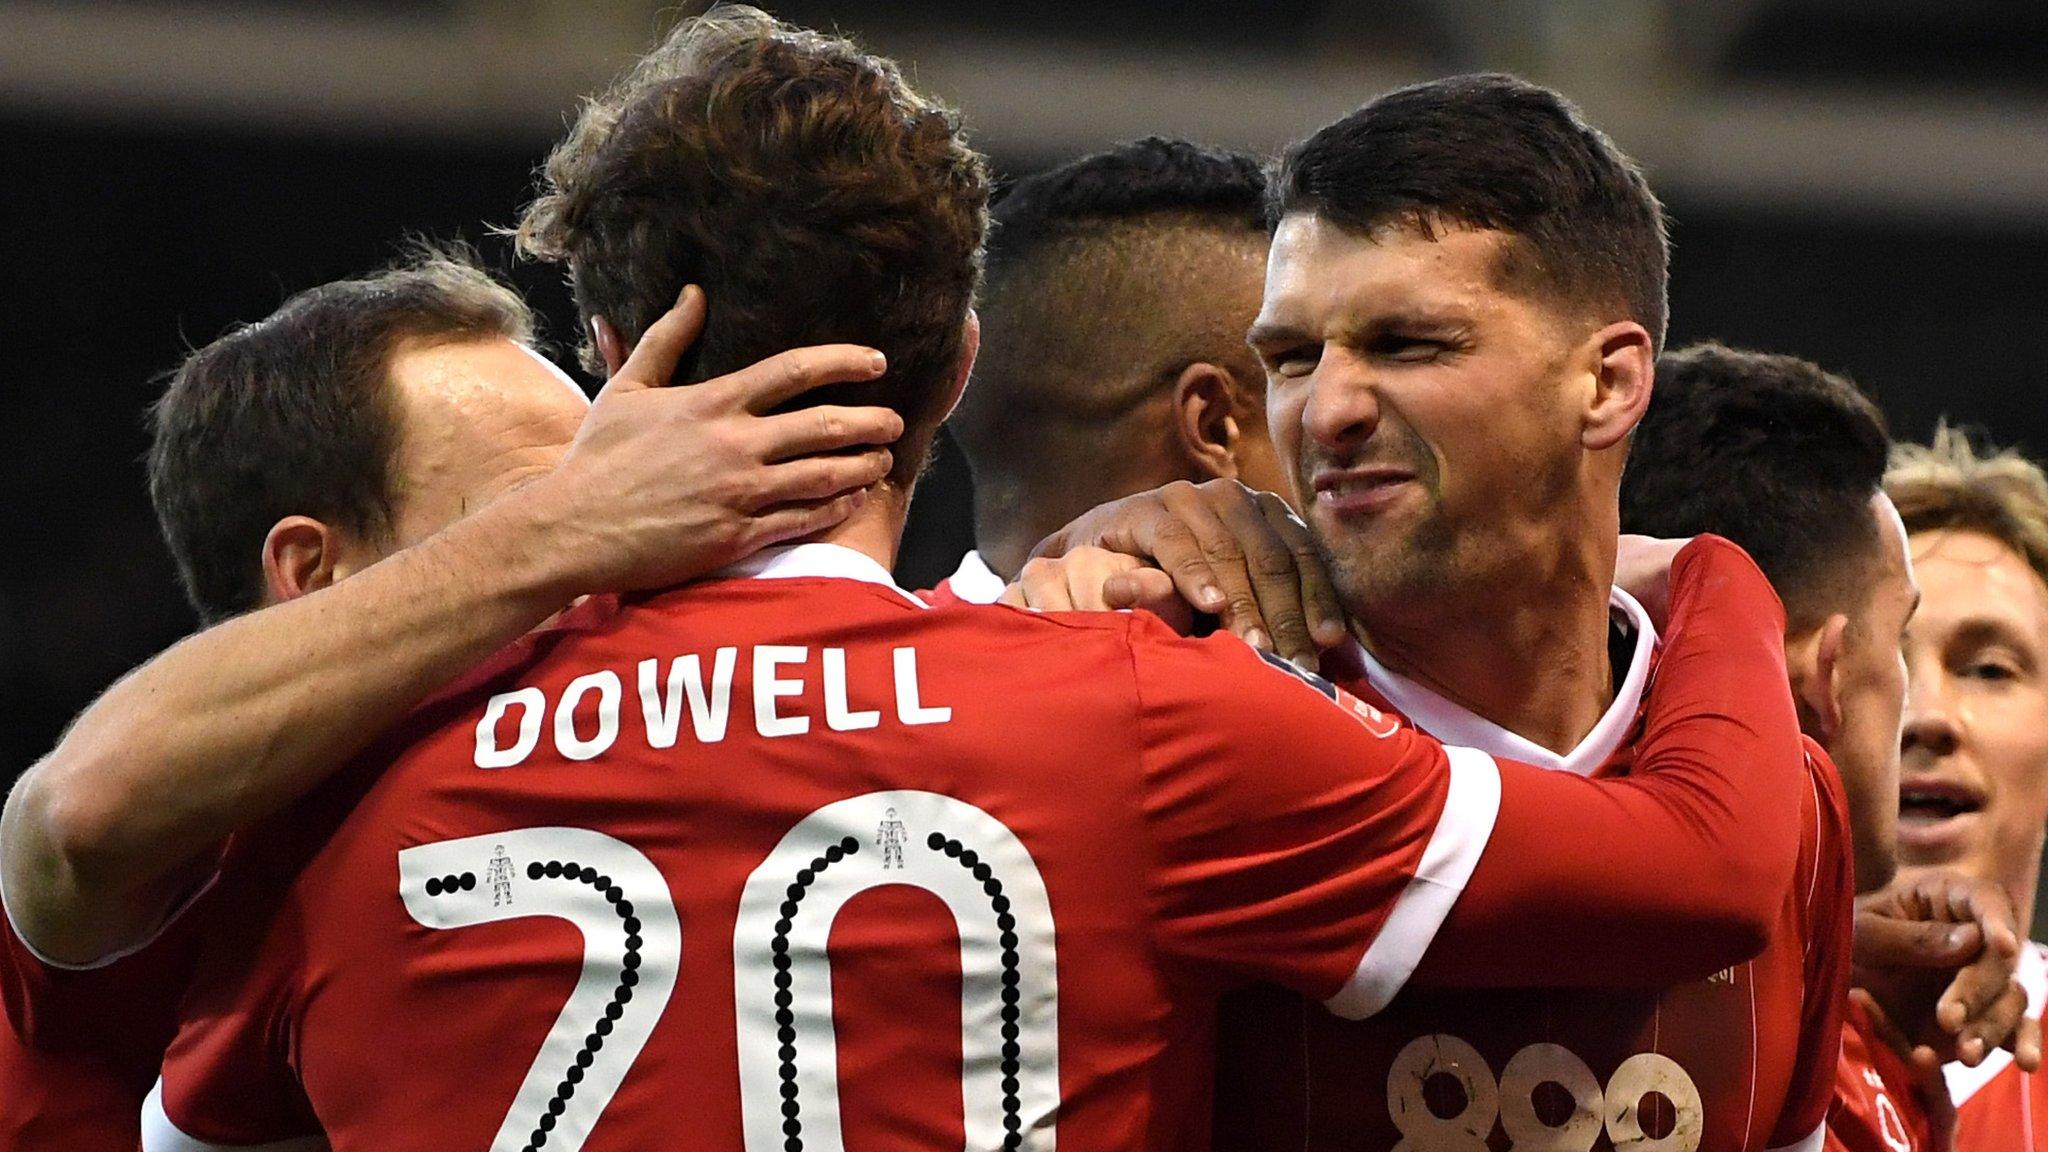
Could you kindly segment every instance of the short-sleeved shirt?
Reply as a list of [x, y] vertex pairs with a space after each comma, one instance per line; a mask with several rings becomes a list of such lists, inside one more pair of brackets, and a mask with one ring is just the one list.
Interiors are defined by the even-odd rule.
[[[1481, 1148], [1676, 1148], [1714, 1152], [1787, 1147], [1818, 1148], [1833, 1083], [1849, 963], [1853, 890], [1845, 799], [1834, 767], [1809, 740], [1799, 863], [1766, 950], [1754, 959], [1685, 986], [1624, 989], [1441, 990], [1412, 985], [1370, 1021], [1344, 1021], [1279, 990], [1256, 989], [1225, 999], [1220, 1026], [1216, 1146], [1219, 1151]], [[1634, 601], [1618, 590], [1613, 596], [1611, 650], [1618, 683], [1614, 703], [1577, 747], [1564, 756], [1535, 745], [1380, 664], [1357, 646], [1335, 654], [1324, 670], [1359, 697], [1448, 741], [1580, 776], [1625, 776], [1633, 763], [1645, 687], [1656, 674], [1659, 656], [1654, 628]], [[1667, 880], [1677, 892], [1719, 877], [1673, 874]]]
[[[1976, 1069], [1955, 1061], [1943, 1069], [1957, 1113], [1957, 1152], [2048, 1152], [2048, 1078], [2039, 1073], [2025, 1073], [2014, 1063], [2010, 1052], [1994, 1050]], [[2048, 946], [2035, 941], [2022, 952], [2017, 976], [2028, 996], [2027, 1014], [2039, 1020], [2048, 996]]]
[[937, 1148], [1182, 1148], [1206, 1139], [1214, 999], [1222, 989], [1264, 980], [1345, 1010], [1370, 1010], [1412, 970], [1484, 848], [1500, 798], [1500, 771], [1489, 756], [1360, 719], [1370, 712], [1273, 667], [1230, 636], [1187, 641], [1137, 614], [1040, 615], [998, 607], [927, 610], [863, 556], [827, 545], [800, 545], [756, 557], [737, 576], [638, 600], [530, 638], [525, 653], [421, 710], [397, 739], [243, 846], [222, 870], [219, 916], [145, 1127], [151, 1149], [256, 1145], [326, 1132], [336, 1149]]

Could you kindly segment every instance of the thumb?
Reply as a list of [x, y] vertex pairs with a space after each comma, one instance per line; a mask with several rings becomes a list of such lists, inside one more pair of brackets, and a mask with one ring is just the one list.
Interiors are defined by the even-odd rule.
[[685, 287], [673, 307], [651, 325], [619, 369], [606, 383], [598, 397], [599, 402], [607, 394], [668, 386], [683, 354], [701, 334], [707, 314], [706, 298], [701, 288], [693, 284]]

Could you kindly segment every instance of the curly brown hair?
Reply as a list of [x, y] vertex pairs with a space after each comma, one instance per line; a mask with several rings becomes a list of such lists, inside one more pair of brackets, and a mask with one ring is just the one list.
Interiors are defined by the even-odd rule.
[[[909, 431], [897, 449], [896, 479], [907, 484], [920, 468], [963, 351], [963, 327], [980, 280], [990, 178], [984, 159], [966, 145], [955, 113], [909, 88], [892, 61], [864, 52], [848, 40], [787, 26], [750, 7], [721, 6], [681, 25], [606, 92], [590, 100], [543, 168], [541, 193], [516, 227], [520, 250], [563, 265], [584, 317], [604, 316], [631, 347], [690, 282], [704, 287], [710, 308], [703, 334], [676, 372], [679, 384], [709, 379], [797, 346], [845, 341], [880, 348], [890, 368], [878, 381], [818, 390], [799, 403], [887, 404], [903, 415]], [[582, 361], [595, 373], [604, 367], [586, 339]]]

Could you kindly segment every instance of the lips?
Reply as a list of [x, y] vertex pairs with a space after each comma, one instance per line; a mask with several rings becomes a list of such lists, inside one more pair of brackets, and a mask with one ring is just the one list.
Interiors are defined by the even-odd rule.
[[1381, 466], [1318, 470], [1310, 480], [1316, 503], [1342, 513], [1365, 513], [1379, 510], [1395, 497], [1403, 485], [1415, 480], [1415, 474], [1409, 470]]
[[1973, 834], [1986, 800], [1982, 790], [1964, 781], [1929, 777], [1902, 780], [1900, 785], [1899, 838], [1901, 847], [1923, 858], [1949, 855], [1965, 847]]

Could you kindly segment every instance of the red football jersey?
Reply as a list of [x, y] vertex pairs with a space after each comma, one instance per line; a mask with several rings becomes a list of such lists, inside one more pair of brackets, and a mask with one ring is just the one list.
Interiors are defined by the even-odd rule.
[[[1957, 1113], [1957, 1152], [2048, 1152], [2048, 1075], [2024, 1073], [2014, 1064], [2010, 1053], [2001, 1049], [1991, 1053], [1976, 1069], [1954, 1062], [1943, 1069]], [[2048, 945], [2034, 943], [2022, 952], [2017, 977], [2026, 989], [2029, 1014], [2039, 1019], [2048, 996]]]
[[139, 1141], [139, 1116], [176, 1026], [178, 998], [188, 979], [203, 908], [189, 907], [142, 947], [87, 968], [56, 963], [40, 955], [20, 937], [9, 916], [0, 933], [0, 1000], [6, 1005], [6, 1026], [0, 1026], [0, 1150], [62, 1149], [66, 1152], [133, 1152]]
[[1929, 1152], [1935, 1145], [1931, 1122], [1914, 1088], [1911, 1072], [1901, 1057], [1878, 1037], [1867, 1016], [1856, 1004], [1847, 1004], [1834, 1098], [1828, 1110], [1826, 1147], [1832, 1152]]
[[[1763, 954], [1704, 979], [1635, 991], [1574, 987], [1483, 992], [1426, 987], [1427, 973], [1371, 1021], [1344, 1021], [1277, 990], [1257, 990], [1225, 1000], [1219, 1038], [1217, 1148], [1226, 1150], [1505, 1149], [1667, 1149], [1724, 1152], [1797, 1146], [1818, 1149], [1834, 1073], [1849, 962], [1853, 888], [1845, 802], [1835, 768], [1808, 742], [1797, 873]], [[1357, 647], [1326, 663], [1347, 689], [1443, 739], [1583, 776], [1625, 777], [1636, 755], [1644, 688], [1658, 674], [1655, 630], [1631, 598], [1615, 593], [1617, 700], [1570, 755], [1553, 754], [1385, 668]], [[1501, 843], [1490, 850], [1487, 867], [1522, 867], [1537, 854], [1578, 851], [1579, 846], [1548, 837], [1512, 849]], [[1605, 944], [1590, 937], [1559, 955], [1528, 957], [1533, 984], [1538, 963], [1561, 967], [1565, 979]], [[1678, 891], [1735, 880], [1674, 867], [1651, 878]], [[1508, 954], [1523, 944], [1504, 936], [1496, 946]]]
[[[627, 1149], [1052, 1148], [1197, 1149], [1206, 1141], [1213, 1000], [1220, 989], [1266, 980], [1357, 1015], [1398, 992], [1475, 868], [1501, 808], [1542, 811], [1552, 775], [1425, 739], [1326, 686], [1278, 671], [1230, 637], [1185, 641], [1142, 614], [1038, 615], [1004, 608], [927, 611], [866, 557], [824, 544], [765, 553], [735, 578], [663, 594], [529, 638], [530, 654], [422, 710], [387, 771], [373, 757], [248, 845], [224, 868], [219, 916], [145, 1129], [146, 1146], [187, 1150], [327, 1134], [337, 1149]], [[1758, 657], [1722, 681], [1703, 673], [1670, 706], [1669, 767], [1691, 773], [1738, 683], [1772, 668], [1771, 647], [1746, 639]], [[1741, 814], [1767, 828], [1780, 797], [1771, 763], [1793, 739], [1789, 702], [1751, 716], [1756, 734], [1731, 759], [1763, 786]], [[1583, 805], [1599, 833], [1624, 838], [1644, 820], [1619, 793], [1609, 805]], [[1592, 886], [1595, 877], [1551, 871], [1535, 883]], [[1723, 632], [1742, 633], [1744, 608], [1731, 593]]]

